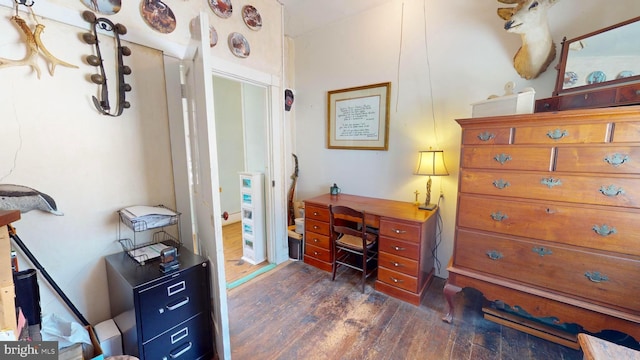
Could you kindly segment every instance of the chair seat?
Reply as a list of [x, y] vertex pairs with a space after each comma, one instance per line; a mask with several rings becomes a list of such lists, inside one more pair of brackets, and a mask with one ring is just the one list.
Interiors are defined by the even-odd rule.
[[[363, 250], [362, 242], [362, 238], [353, 235], [343, 234], [344, 235], [335, 241], [339, 245], [350, 248], [356, 250]], [[374, 242], [369, 236], [367, 239], [367, 248]]]

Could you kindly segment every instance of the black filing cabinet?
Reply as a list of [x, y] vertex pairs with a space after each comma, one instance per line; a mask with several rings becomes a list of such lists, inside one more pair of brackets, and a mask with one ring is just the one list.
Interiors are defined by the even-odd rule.
[[112, 254], [105, 258], [112, 318], [122, 333], [123, 349], [125, 354], [136, 356], [142, 360], [147, 359], [161, 360], [166, 359], [211, 359], [213, 355], [213, 343], [211, 312], [210, 272], [208, 260], [192, 253], [187, 248], [179, 248], [179, 256], [180, 268], [167, 274], [160, 272], [159, 261], [150, 261], [143, 265], [138, 264], [125, 253]]

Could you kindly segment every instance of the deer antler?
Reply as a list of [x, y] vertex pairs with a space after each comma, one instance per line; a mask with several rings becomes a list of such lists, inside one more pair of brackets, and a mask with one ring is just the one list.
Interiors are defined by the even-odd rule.
[[71, 64], [57, 58], [50, 53], [46, 48], [42, 42], [40, 35], [44, 30], [45, 26], [39, 23], [38, 23], [34, 32], [34, 38], [38, 48], [41, 53], [50, 64], [49, 71], [53, 77], [56, 65], [59, 65], [71, 68], [78, 68], [78, 66]]
[[37, 63], [38, 46], [34, 35], [26, 24], [24, 20], [17, 15], [11, 17], [11, 20], [17, 24], [25, 35], [28, 52], [24, 59], [20, 60], [14, 60], [10, 59], [0, 58], [0, 68], [3, 68], [13, 66], [18, 66], [29, 65], [32, 69], [36, 71], [38, 79], [40, 79], [40, 69]]

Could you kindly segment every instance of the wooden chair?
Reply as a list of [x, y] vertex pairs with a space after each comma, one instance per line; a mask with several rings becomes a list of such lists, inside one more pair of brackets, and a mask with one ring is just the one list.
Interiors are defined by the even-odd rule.
[[332, 281], [334, 281], [338, 267], [345, 266], [362, 272], [362, 293], [364, 293], [366, 278], [375, 273], [377, 269], [378, 249], [378, 235], [370, 231], [365, 222], [365, 212], [355, 210], [349, 207], [333, 205], [329, 207], [330, 213], [330, 228], [333, 257], [332, 276]]

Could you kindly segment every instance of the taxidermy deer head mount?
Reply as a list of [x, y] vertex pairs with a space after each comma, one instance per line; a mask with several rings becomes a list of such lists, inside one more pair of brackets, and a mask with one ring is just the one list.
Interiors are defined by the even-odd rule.
[[514, 57], [514, 67], [521, 77], [527, 79], [532, 79], [538, 77], [541, 73], [545, 71], [549, 64], [555, 59], [556, 49], [550, 33], [547, 18], [547, 10], [560, 0], [497, 0], [501, 3], [506, 4], [516, 4], [515, 7], [498, 8], [497, 12], [499, 17], [505, 20], [504, 29], [508, 32], [520, 34], [522, 41], [522, 45]]

